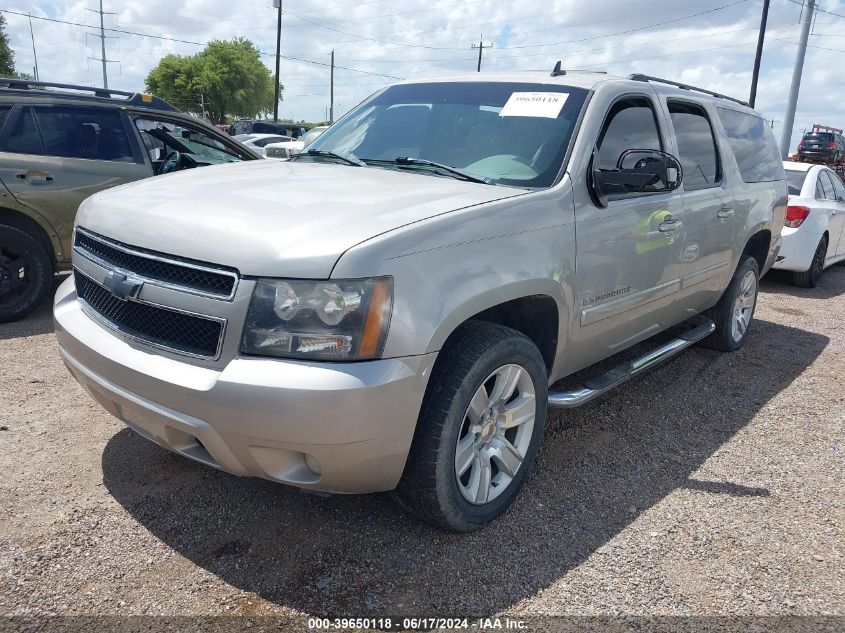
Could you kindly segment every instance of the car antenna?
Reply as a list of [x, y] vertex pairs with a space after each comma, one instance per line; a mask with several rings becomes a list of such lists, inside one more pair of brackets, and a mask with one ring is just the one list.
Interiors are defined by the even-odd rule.
[[558, 60], [554, 67], [554, 68], [550, 74], [551, 77], [561, 76], [562, 75], [566, 75], [566, 70], [562, 69], [562, 61]]

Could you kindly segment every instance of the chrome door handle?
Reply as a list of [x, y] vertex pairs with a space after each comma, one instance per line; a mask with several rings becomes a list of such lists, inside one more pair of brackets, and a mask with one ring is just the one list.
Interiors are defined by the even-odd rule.
[[722, 207], [717, 213], [717, 218], [722, 219], [726, 219], [733, 214], [733, 209], [726, 207]]
[[664, 233], [669, 232], [673, 232], [677, 230], [682, 227], [682, 222], [675, 220], [670, 218], [666, 220], [658, 225], [658, 230]]

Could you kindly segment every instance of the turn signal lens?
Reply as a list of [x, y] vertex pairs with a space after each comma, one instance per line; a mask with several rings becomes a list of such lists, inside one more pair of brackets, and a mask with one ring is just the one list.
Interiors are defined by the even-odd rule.
[[804, 222], [809, 215], [810, 211], [809, 207], [797, 205], [788, 205], [784, 225], [790, 228], [797, 228]]

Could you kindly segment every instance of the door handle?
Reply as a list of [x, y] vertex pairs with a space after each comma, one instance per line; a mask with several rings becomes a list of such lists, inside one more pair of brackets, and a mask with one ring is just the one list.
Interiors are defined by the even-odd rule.
[[717, 213], [717, 218], [722, 219], [726, 219], [733, 214], [733, 209], [726, 207], [722, 207]]
[[673, 232], [681, 228], [682, 222], [669, 218], [658, 225], [658, 230], [664, 233], [669, 232]]
[[38, 185], [47, 183], [53, 181], [53, 177], [48, 173], [40, 171], [31, 170], [24, 173], [16, 174], [16, 178], [27, 181], [29, 184]]

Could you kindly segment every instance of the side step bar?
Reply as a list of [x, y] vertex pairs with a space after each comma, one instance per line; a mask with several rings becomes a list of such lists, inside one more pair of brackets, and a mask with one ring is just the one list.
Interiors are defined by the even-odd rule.
[[670, 341], [637, 359], [621, 364], [602, 375], [586, 381], [583, 386], [573, 391], [551, 392], [548, 396], [548, 406], [555, 408], [574, 408], [582, 405], [605, 393], [662, 362], [674, 356], [695, 343], [709, 336], [715, 329], [715, 325], [709, 318], [699, 315], [687, 322], [692, 327]]

